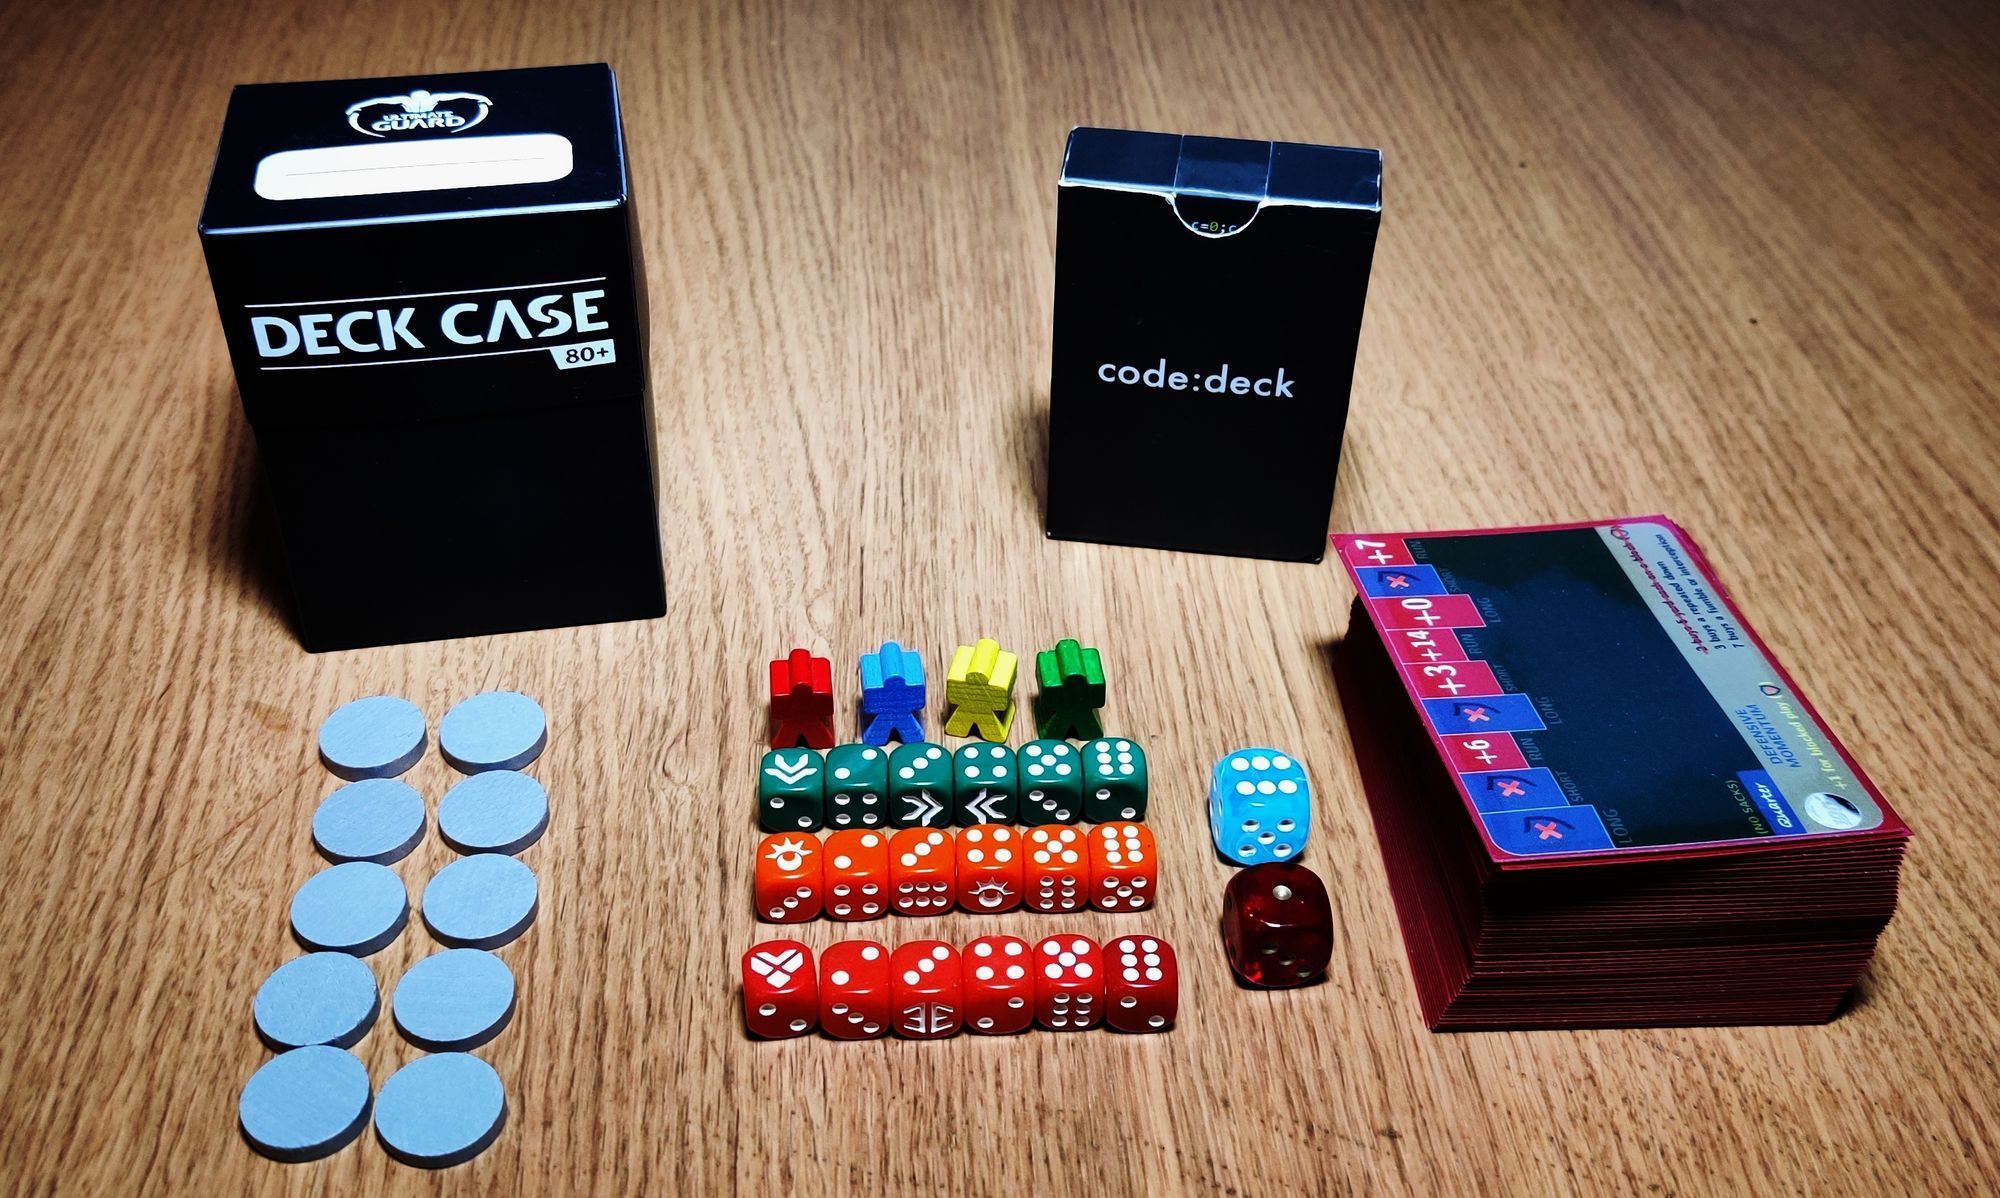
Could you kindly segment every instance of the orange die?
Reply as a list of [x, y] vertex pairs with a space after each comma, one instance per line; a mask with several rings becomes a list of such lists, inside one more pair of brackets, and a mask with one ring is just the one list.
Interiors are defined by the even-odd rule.
[[1022, 902], [1024, 840], [1015, 828], [1001, 824], [981, 824], [961, 830], [957, 835], [956, 894], [959, 906], [968, 912], [989, 914], [1012, 910]]
[[1157, 857], [1153, 836], [1144, 824], [1133, 822], [1097, 824], [1089, 833], [1089, 895], [1091, 905], [1103, 911], [1137, 910], [1150, 906], [1157, 883]]
[[780, 923], [806, 922], [817, 918], [822, 910], [824, 893], [823, 856], [818, 838], [810, 833], [776, 833], [761, 838], [756, 853], [753, 888], [756, 913], [761, 920]]
[[1027, 856], [1024, 871], [1025, 904], [1029, 909], [1043, 913], [1076, 911], [1084, 908], [1089, 870], [1085, 858], [1084, 834], [1074, 827], [1059, 824], [1031, 827], [1025, 834]]
[[896, 832], [889, 841], [890, 902], [894, 910], [902, 915], [937, 915], [949, 912], [954, 900], [955, 854], [950, 834], [933, 828], [917, 827]]
[[886, 912], [889, 886], [889, 855], [887, 834], [873, 830], [850, 829], [832, 833], [823, 842], [826, 914], [833, 919], [847, 921], [875, 919]]

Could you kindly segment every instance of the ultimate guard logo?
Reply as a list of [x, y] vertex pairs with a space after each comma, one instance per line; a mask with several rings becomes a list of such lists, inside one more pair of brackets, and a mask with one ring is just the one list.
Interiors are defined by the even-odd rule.
[[467, 92], [432, 92], [422, 89], [415, 89], [407, 95], [372, 98], [350, 105], [346, 110], [347, 122], [359, 133], [378, 138], [394, 133], [436, 130], [461, 133], [484, 120], [491, 108], [490, 98]]

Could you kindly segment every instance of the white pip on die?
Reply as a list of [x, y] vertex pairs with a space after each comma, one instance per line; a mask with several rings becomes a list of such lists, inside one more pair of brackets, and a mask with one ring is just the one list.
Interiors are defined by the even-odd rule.
[[1210, 830], [1218, 854], [1237, 865], [1294, 860], [1302, 853], [1311, 825], [1311, 792], [1304, 768], [1293, 756], [1276, 749], [1255, 747], [1236, 750], [1219, 759], [1213, 770], [1209, 793]]

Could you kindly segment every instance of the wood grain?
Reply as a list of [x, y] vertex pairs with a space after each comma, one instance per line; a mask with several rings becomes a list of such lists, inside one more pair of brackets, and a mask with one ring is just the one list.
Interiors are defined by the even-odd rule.
[[[22, 1193], [1056, 1193], [1970, 1191], [2000, 1186], [1994, 664], [2000, 661], [2000, 305], [2000, 16], [1991, 4], [1798, 3], [1105, 3], [620, 5], [13, 2], [0, 9], [0, 252], [7, 288], [0, 314], [0, 945], [0, 1188]], [[1044, 542], [1039, 530], [1056, 176], [1064, 132], [1078, 122], [1383, 146], [1388, 196], [1334, 522], [1340, 527], [1455, 527], [1666, 510], [1700, 537], [1752, 618], [1917, 829], [1901, 908], [1853, 1010], [1829, 1027], [1433, 1036], [1421, 1028], [1324, 654], [1346, 621], [1336, 570]], [[291, 639], [262, 496], [193, 231], [228, 84], [603, 59], [620, 71], [648, 249], [670, 619], [310, 657]], [[1178, 1032], [913, 1044], [749, 1043], [735, 1024], [734, 962], [758, 931], [747, 903], [761, 663], [796, 642], [833, 655], [841, 672], [886, 635], [939, 655], [980, 632], [1025, 652], [1068, 633], [1105, 648], [1113, 727], [1150, 745], [1166, 886], [1146, 926], [1180, 946], [1187, 991]], [[527, 854], [545, 888], [539, 924], [506, 954], [522, 985], [519, 1014], [486, 1054], [509, 1084], [511, 1125], [485, 1157], [440, 1175], [395, 1165], [372, 1139], [310, 1166], [267, 1163], [234, 1132], [236, 1093], [263, 1056], [248, 1015], [253, 987], [289, 954], [284, 904], [315, 865], [308, 818], [332, 780], [312, 760], [315, 722], [347, 697], [400, 692], [436, 716], [461, 696], [499, 685], [537, 694], [550, 712], [551, 829]], [[1214, 925], [1226, 869], [1204, 850], [1202, 774], [1218, 752], [1248, 740], [1287, 745], [1313, 768], [1323, 804], [1308, 860], [1328, 878], [1345, 934], [1330, 982], [1302, 993], [1246, 994], [1228, 982]], [[890, 938], [1048, 929], [1040, 917], [954, 917], [887, 925]], [[414, 1051], [384, 1026], [360, 1046], [377, 1084]], [[419, 930], [372, 960], [386, 985], [430, 946]], [[448, 858], [435, 836], [397, 869], [418, 885]], [[433, 754], [409, 778], [434, 802], [451, 775]]]

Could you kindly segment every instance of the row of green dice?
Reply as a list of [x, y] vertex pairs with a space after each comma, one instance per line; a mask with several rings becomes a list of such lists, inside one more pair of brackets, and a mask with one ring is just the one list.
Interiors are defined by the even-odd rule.
[[1146, 762], [1142, 746], [1129, 738], [1105, 737], [1076, 746], [1065, 740], [1034, 740], [1018, 748], [974, 741], [953, 752], [926, 741], [889, 748], [859, 744], [838, 745], [822, 755], [810, 749], [774, 750], [763, 755], [758, 772], [758, 821], [765, 831], [810, 831], [822, 828], [929, 827], [991, 823], [1040, 824], [1144, 819], [1148, 790]]

